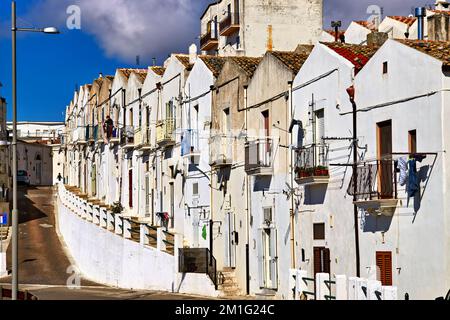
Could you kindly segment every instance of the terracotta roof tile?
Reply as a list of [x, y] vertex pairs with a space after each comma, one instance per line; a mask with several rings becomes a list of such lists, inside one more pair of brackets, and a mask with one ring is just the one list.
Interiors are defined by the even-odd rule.
[[413, 17], [397, 16], [388, 16], [388, 18], [398, 21], [405, 24], [409, 26], [411, 26], [416, 22], [417, 18]]
[[450, 67], [450, 42], [446, 41], [440, 41], [418, 40], [402, 40], [398, 39], [397, 41], [403, 44], [422, 52], [443, 62], [444, 67]]
[[379, 47], [377, 46], [360, 45], [339, 43], [333, 42], [335, 43], [322, 43], [349, 61], [354, 64], [357, 72], [362, 69], [374, 54], [378, 51]]
[[129, 78], [129, 76], [130, 76], [132, 72], [140, 72], [142, 71], [147, 72], [147, 70], [145, 69], [140, 69], [124, 68], [120, 68], [119, 71], [121, 71], [123, 75], [127, 78]]
[[438, 10], [431, 10], [433, 13], [438, 14], [450, 15], [450, 11]]
[[309, 56], [309, 54], [300, 54], [293, 52], [271, 51], [269, 53], [279, 60], [286, 66], [293, 71], [293, 73], [297, 74]]
[[376, 25], [371, 22], [365, 21], [353, 21], [356, 23], [364, 27], [364, 28], [368, 29], [372, 31], [376, 31], [377, 29]]
[[213, 56], [209, 56], [201, 55], [203, 56], [199, 56], [199, 57], [211, 71], [216, 78], [218, 77], [226, 61], [227, 60], [223, 57]]
[[148, 72], [148, 70], [146, 69], [141, 69], [137, 70], [133, 70], [132, 72], [137, 75], [138, 78], [141, 82], [142, 83], [144, 82], [147, 76]]
[[154, 66], [150, 68], [153, 72], [159, 76], [163, 76], [165, 71], [165, 68], [158, 66]]
[[240, 56], [237, 56], [228, 58], [232, 61], [242, 69], [247, 75], [247, 76], [252, 77], [262, 59], [263, 58], [247, 57]]
[[181, 54], [177, 54], [176, 56], [179, 61], [183, 64], [186, 69], [191, 69], [192, 67], [191, 63], [190, 65], [190, 60], [188, 55]]

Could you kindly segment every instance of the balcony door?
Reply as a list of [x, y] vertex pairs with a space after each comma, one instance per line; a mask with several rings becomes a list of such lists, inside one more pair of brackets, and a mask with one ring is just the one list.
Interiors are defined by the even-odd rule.
[[383, 122], [377, 124], [377, 135], [378, 157], [379, 161], [378, 166], [378, 191], [381, 199], [393, 199], [393, 164], [391, 159], [392, 151], [392, 121], [390, 120]]
[[268, 110], [263, 112], [262, 113], [263, 123], [265, 143], [264, 142], [263, 154], [263, 158], [257, 160], [263, 160], [265, 165], [269, 163], [270, 155], [271, 151], [270, 134], [271, 136], [270, 121], [270, 114]]
[[224, 223], [225, 251], [225, 267], [232, 268], [236, 268], [236, 249], [237, 243], [236, 243], [235, 218], [234, 213], [230, 212], [226, 212]]

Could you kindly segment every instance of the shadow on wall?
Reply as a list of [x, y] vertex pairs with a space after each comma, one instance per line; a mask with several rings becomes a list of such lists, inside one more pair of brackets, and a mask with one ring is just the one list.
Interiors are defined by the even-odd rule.
[[328, 187], [327, 183], [323, 185], [316, 185], [306, 186], [305, 189], [305, 199], [304, 204], [307, 205], [317, 205], [324, 204], [327, 192]]
[[272, 176], [256, 176], [255, 178], [253, 192], [263, 192], [269, 190], [270, 190], [271, 182], [272, 180]]
[[363, 219], [364, 221], [363, 226], [364, 224], [363, 231], [366, 233], [386, 232], [389, 230], [392, 223], [393, 216], [383, 216], [385, 215], [375, 216], [370, 214], [366, 214]]

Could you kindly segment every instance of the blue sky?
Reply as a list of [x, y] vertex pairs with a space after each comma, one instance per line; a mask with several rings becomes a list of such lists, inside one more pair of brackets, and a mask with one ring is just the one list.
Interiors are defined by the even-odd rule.
[[[117, 67], [136, 67], [135, 56], [140, 55], [142, 68], [151, 63], [154, 56], [161, 65], [170, 52], [186, 52], [189, 44], [196, 41], [199, 34], [199, 17], [210, 0], [17, 0], [18, 25], [23, 27], [55, 25], [61, 29], [62, 35], [20, 34], [18, 38], [18, 117], [20, 121], [60, 121], [64, 119], [63, 113], [73, 94], [75, 86], [90, 83], [101, 72], [105, 75], [114, 74]], [[331, 19], [342, 19], [346, 24], [353, 19], [364, 19], [368, 17], [366, 10], [369, 5], [376, 4], [384, 7], [385, 15], [409, 15], [412, 6], [428, 4], [420, 0], [325, 0], [324, 25], [328, 26]], [[7, 119], [11, 119], [11, 50], [10, 25], [10, 1], [4, 0], [0, 2], [0, 81], [3, 85], [0, 94], [6, 98], [9, 106]], [[67, 6], [77, 4], [81, 9], [81, 30], [70, 30], [66, 28]]]

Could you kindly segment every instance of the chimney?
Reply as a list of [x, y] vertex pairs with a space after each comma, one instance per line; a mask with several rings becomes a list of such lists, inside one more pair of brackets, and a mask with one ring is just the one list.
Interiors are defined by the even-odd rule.
[[[434, 13], [428, 17], [428, 39], [434, 41], [450, 41], [450, 15], [446, 12], [438, 12], [440, 11]], [[448, 11], [447, 9], [443, 11]]]
[[197, 59], [197, 46], [194, 44], [192, 44], [189, 48], [189, 62], [191, 65], [195, 64], [195, 63]]
[[415, 10], [415, 16], [417, 17], [418, 21], [418, 38], [419, 40], [423, 40], [424, 38], [424, 19], [426, 16], [426, 8], [422, 7], [417, 7]]
[[380, 47], [381, 46], [387, 41], [389, 37], [387, 33], [383, 32], [373, 32], [367, 35], [367, 45], [372, 46], [376, 46]]
[[99, 79], [103, 78], [103, 73], [99, 73]]
[[437, 0], [435, 4], [435, 10], [442, 11], [450, 11], [450, 3], [445, 0]]

